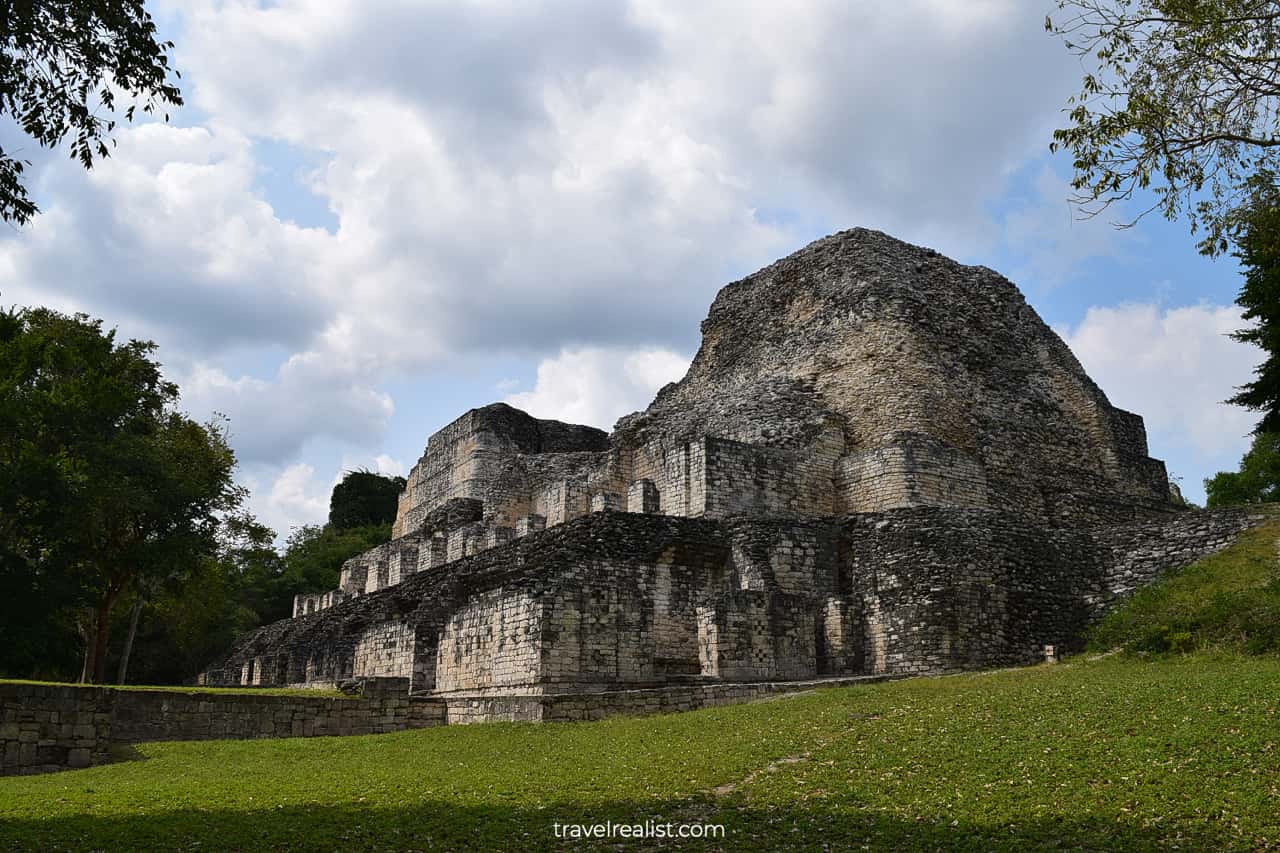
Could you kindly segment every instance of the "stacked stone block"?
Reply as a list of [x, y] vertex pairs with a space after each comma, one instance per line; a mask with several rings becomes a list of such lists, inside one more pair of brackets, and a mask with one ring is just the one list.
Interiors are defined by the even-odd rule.
[[415, 633], [411, 626], [401, 623], [390, 622], [375, 626], [362, 633], [355, 647], [353, 666], [353, 671], [363, 677], [391, 677], [408, 678], [412, 675]]
[[[304, 647], [294, 654], [284, 636], [230, 663], [244, 684], [284, 683], [299, 671], [319, 680], [390, 674], [415, 677], [440, 692], [499, 688], [563, 692], [619, 684], [648, 685], [687, 675], [746, 681], [869, 673], [909, 674], [1038, 661], [1046, 643], [1070, 650], [1085, 625], [1134, 585], [1221, 547], [1257, 518], [1241, 513], [1194, 513], [1163, 521], [1089, 531], [1042, 528], [1010, 514], [930, 507], [850, 516], [843, 522], [738, 519], [730, 524], [631, 514], [593, 514], [546, 532], [553, 540], [527, 536], [401, 583], [410, 599], [432, 602], [421, 615], [405, 614], [379, 591], [313, 617], [332, 624], [336, 646], [316, 649], [318, 627], [298, 636]], [[349, 650], [341, 646], [349, 618], [370, 623]], [[424, 650], [434, 644], [434, 678], [427, 677]], [[643, 542], [667, 542], [645, 557]], [[611, 558], [600, 551], [625, 549]]]
[[546, 529], [546, 517], [538, 514], [531, 514], [520, 517], [517, 521], [515, 530], [517, 537], [522, 537]]
[[692, 681], [747, 683], [870, 674], [919, 674], [1040, 660], [1046, 645], [1070, 651], [1090, 622], [1138, 586], [1223, 545], [1254, 519], [1228, 513], [1173, 513], [1162, 462], [1149, 458], [1142, 418], [1114, 408], [1011, 284], [985, 268], [967, 267], [876, 233], [857, 229], [827, 238], [720, 292], [703, 327], [703, 343], [685, 379], [665, 387], [645, 411], [620, 419], [613, 433], [536, 419], [502, 404], [472, 410], [431, 437], [402, 494], [392, 542], [346, 564], [339, 591], [294, 599], [295, 624], [269, 625], [244, 640], [214, 670], [220, 679], [258, 684], [395, 674], [447, 701], [445, 718], [545, 718], [551, 706], [529, 698], [649, 688]]
[[484, 547], [489, 548], [499, 547], [513, 540], [516, 536], [516, 531], [514, 527], [501, 526], [487, 529]]
[[612, 511], [621, 511], [623, 508], [623, 500], [617, 495], [612, 493], [602, 492], [592, 496], [590, 507], [591, 512]]
[[388, 587], [400, 583], [404, 578], [418, 571], [421, 536], [405, 536], [393, 542], [388, 555]]
[[541, 633], [542, 612], [541, 603], [528, 593], [499, 589], [478, 596], [457, 611], [444, 627], [437, 653], [435, 689], [440, 693], [465, 688], [481, 689], [498, 686], [523, 685], [537, 679], [541, 663], [539, 637]]
[[419, 560], [418, 571], [422, 572], [442, 566], [448, 562], [448, 543], [447, 538], [441, 535], [433, 535], [425, 540], [419, 550]]
[[636, 513], [655, 514], [660, 511], [659, 493], [652, 480], [640, 479], [633, 482], [628, 488], [626, 511]]
[[844, 456], [838, 461], [837, 484], [839, 505], [845, 512], [874, 512], [896, 507], [927, 506], [952, 506], [968, 508], [989, 508], [989, 489], [981, 461], [956, 448], [947, 448], [926, 438], [904, 435], [888, 446]]
[[107, 760], [111, 744], [144, 741], [376, 734], [444, 722], [443, 706], [411, 710], [407, 679], [366, 679], [360, 697], [340, 698], [317, 696], [213, 693], [194, 691], [141, 691], [83, 686], [0, 683], [0, 775], [26, 774], [84, 767]]
[[28, 774], [86, 767], [106, 760], [111, 740], [112, 720], [109, 690], [105, 688], [88, 688], [12, 683], [0, 683], [0, 775]]

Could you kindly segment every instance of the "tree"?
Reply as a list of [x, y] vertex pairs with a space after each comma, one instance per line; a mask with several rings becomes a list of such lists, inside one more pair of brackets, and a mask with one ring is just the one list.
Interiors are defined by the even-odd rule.
[[[156, 42], [156, 28], [141, 0], [16, 0], [0, 4], [0, 113], [10, 115], [39, 145], [51, 149], [70, 136], [72, 157], [90, 169], [96, 157], [109, 157], [107, 142], [116, 125], [114, 113], [118, 93], [135, 100], [125, 111], [126, 120], [132, 121], [138, 100], [147, 114], [164, 105], [182, 105], [179, 89], [168, 82], [168, 52], [173, 42]], [[24, 225], [38, 210], [22, 182], [24, 167], [31, 163], [0, 147], [0, 219]]]
[[330, 522], [323, 525], [306, 525], [293, 529], [287, 539], [283, 553], [272, 562], [260, 550], [251, 562], [257, 569], [240, 573], [241, 600], [245, 608], [254, 611], [259, 624], [290, 617], [296, 593], [325, 591], [337, 587], [342, 564], [348, 559], [389, 541], [399, 493], [404, 487], [404, 478], [383, 476], [366, 471], [348, 472], [331, 493]]
[[176, 412], [164, 412], [152, 423], [145, 422], [116, 436], [94, 462], [91, 487], [81, 510], [83, 532], [80, 576], [83, 594], [93, 607], [95, 629], [91, 669], [95, 684], [105, 680], [111, 614], [123, 595], [133, 588], [140, 594], [147, 580], [191, 572], [201, 558], [215, 551], [220, 514], [238, 506], [244, 496], [232, 481], [235, 459], [218, 424], [199, 424]]
[[341, 482], [336, 485], [331, 494], [329, 523], [339, 529], [385, 524], [389, 524], [395, 520], [399, 496], [406, 484], [404, 477], [388, 477], [364, 470], [346, 472]]
[[1231, 225], [1232, 241], [1244, 275], [1244, 284], [1235, 301], [1243, 310], [1243, 317], [1253, 324], [1232, 334], [1236, 340], [1257, 345], [1264, 352], [1264, 361], [1255, 370], [1255, 379], [1241, 387], [1229, 401], [1264, 414], [1254, 433], [1280, 433], [1280, 191], [1271, 175], [1263, 172], [1250, 182], [1251, 194], [1249, 201], [1234, 214]]
[[86, 449], [119, 424], [131, 423], [159, 409], [177, 391], [164, 382], [148, 358], [149, 348], [137, 342], [116, 346], [112, 334], [103, 334], [99, 324], [38, 309], [34, 311], [0, 311], [0, 615], [0, 669], [7, 672], [34, 673], [64, 670], [68, 650], [76, 645], [77, 553], [68, 543], [79, 534], [75, 511], [88, 479]]
[[329, 523], [323, 526], [309, 525], [294, 529], [288, 539], [283, 557], [284, 570], [272, 610], [264, 615], [264, 622], [290, 615], [293, 596], [299, 592], [316, 592], [329, 590], [337, 587], [342, 564], [347, 560], [390, 540], [390, 523], [349, 528], [339, 528]]
[[1063, 38], [1068, 49], [1087, 63], [1080, 94], [1069, 100], [1069, 127], [1054, 131], [1051, 149], [1065, 148], [1073, 154], [1075, 201], [1086, 216], [1093, 216], [1117, 201], [1131, 199], [1138, 190], [1152, 189], [1157, 202], [1144, 213], [1157, 209], [1170, 220], [1185, 214], [1193, 231], [1204, 228], [1201, 250], [1214, 255], [1227, 250], [1232, 213], [1247, 200], [1249, 178], [1260, 173], [1275, 174], [1280, 164], [1280, 2], [1276, 0], [1057, 0], [1064, 15], [1056, 22], [1046, 17], [1046, 29]]
[[[42, 625], [41, 634], [55, 634], [78, 621], [86, 637], [86, 670], [96, 682], [104, 681], [112, 614], [123, 596], [140, 593], [139, 582], [189, 571], [215, 549], [219, 518], [240, 504], [244, 492], [231, 481], [235, 460], [220, 424], [198, 424], [175, 410], [177, 387], [163, 379], [150, 342], [117, 343], [114, 331], [103, 332], [100, 322], [81, 315], [70, 317], [45, 309], [0, 311], [0, 564], [6, 596], [0, 599], [0, 665], [35, 664], [29, 651], [25, 660], [8, 652], [12, 632]], [[35, 607], [34, 616], [18, 608]]]
[[275, 533], [241, 510], [226, 516], [220, 528], [217, 552], [202, 559], [191, 571], [168, 576], [149, 590], [139, 620], [136, 646], [128, 670], [134, 682], [158, 684], [182, 682], [228, 648], [235, 638], [265, 622], [262, 612], [270, 590], [279, 584], [284, 565], [273, 545]]
[[1205, 481], [1208, 507], [1280, 501], [1280, 433], [1258, 433], [1254, 438], [1249, 451], [1242, 457], [1239, 472], [1220, 472]]

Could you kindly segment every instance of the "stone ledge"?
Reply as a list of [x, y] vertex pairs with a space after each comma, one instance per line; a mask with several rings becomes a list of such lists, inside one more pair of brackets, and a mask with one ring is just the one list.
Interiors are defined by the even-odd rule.
[[445, 704], [445, 724], [468, 724], [490, 722], [561, 722], [599, 720], [614, 716], [637, 716], [693, 710], [830, 687], [842, 687], [883, 682], [912, 676], [902, 674], [877, 674], [787, 681], [723, 682], [549, 694], [523, 693], [455, 692], [433, 698]]
[[399, 678], [365, 678], [361, 697], [308, 696], [295, 694], [217, 693], [14, 683], [0, 683], [0, 776], [89, 766], [106, 760], [111, 745], [145, 741], [231, 739], [385, 733], [432, 724], [433, 715], [410, 710], [407, 679]]

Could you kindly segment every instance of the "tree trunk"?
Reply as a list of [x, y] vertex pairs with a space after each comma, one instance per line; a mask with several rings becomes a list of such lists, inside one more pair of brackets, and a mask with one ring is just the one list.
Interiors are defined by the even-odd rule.
[[136, 633], [141, 611], [144, 605], [144, 600], [139, 590], [131, 610], [129, 627], [122, 653], [118, 671], [117, 683], [121, 685], [126, 683], [127, 672], [129, 660]]
[[81, 610], [81, 615], [77, 617], [77, 628], [84, 645], [82, 668], [78, 683], [83, 684], [87, 682], [89, 677], [93, 644], [93, 640], [89, 629], [85, 623], [90, 617]]
[[105, 684], [106, 659], [109, 636], [109, 620], [115, 597], [109, 594], [100, 603], [97, 609], [94, 639], [92, 678], [94, 684]]

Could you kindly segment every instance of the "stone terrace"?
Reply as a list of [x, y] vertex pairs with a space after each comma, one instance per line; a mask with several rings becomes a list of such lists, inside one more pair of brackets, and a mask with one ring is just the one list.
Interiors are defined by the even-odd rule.
[[201, 676], [209, 684], [330, 684], [349, 678], [408, 678], [412, 693], [475, 708], [456, 719], [545, 717], [577, 696], [675, 687], [755, 684], [860, 676], [922, 673], [1039, 661], [1046, 647], [1076, 648], [1084, 628], [1132, 589], [1225, 544], [1257, 519], [1244, 513], [1186, 512], [1173, 505], [1163, 463], [1149, 457], [1143, 419], [1112, 406], [1059, 337], [1036, 315], [1014, 285], [988, 268], [966, 266], [871, 230], [836, 233], [720, 291], [702, 325], [702, 344], [685, 378], [662, 389], [647, 410], [622, 418], [611, 432], [534, 418], [502, 403], [471, 410], [431, 437], [401, 496], [391, 541], [345, 563], [337, 589], [297, 595], [293, 618], [252, 632]]

